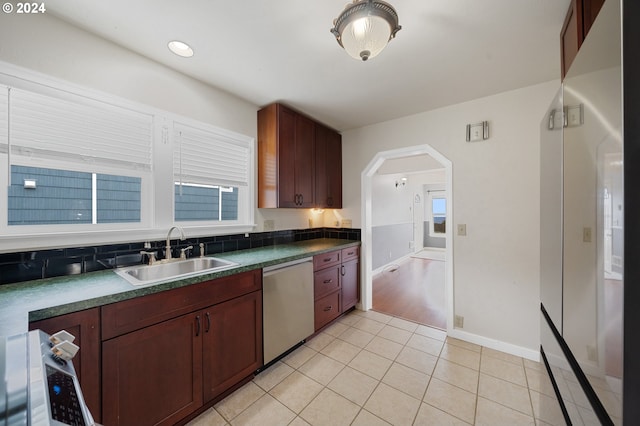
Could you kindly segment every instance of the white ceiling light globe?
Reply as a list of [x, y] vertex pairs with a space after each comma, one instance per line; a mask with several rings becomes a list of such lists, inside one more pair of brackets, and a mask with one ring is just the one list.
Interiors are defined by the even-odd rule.
[[334, 21], [334, 26], [331, 30], [337, 41], [349, 55], [356, 59], [365, 61], [378, 55], [401, 28], [398, 24], [398, 16], [395, 10], [390, 4], [380, 0], [356, 0], [347, 5], [342, 13]]
[[376, 16], [369, 16], [358, 19], [353, 22], [348, 24], [342, 34], [342, 43], [345, 50], [353, 58], [365, 61], [378, 55], [386, 46], [391, 35], [391, 28], [388, 22], [383, 18]]

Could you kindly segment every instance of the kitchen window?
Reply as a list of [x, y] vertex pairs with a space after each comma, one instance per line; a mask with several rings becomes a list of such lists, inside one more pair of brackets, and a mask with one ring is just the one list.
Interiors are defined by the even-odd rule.
[[167, 229], [179, 222], [188, 235], [214, 235], [252, 230], [254, 223], [255, 195], [254, 188], [255, 142], [253, 138], [128, 100], [75, 85], [0, 62], [0, 199], [6, 200], [4, 209], [0, 209], [0, 249], [30, 249], [36, 247], [58, 247], [148, 240], [165, 237]]

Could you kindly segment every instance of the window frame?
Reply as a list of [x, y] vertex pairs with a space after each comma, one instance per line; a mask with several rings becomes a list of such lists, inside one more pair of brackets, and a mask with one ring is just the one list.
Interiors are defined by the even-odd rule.
[[[81, 164], [57, 159], [44, 159], [10, 155], [2, 146], [5, 142], [0, 139], [0, 197], [5, 207], [0, 210], [0, 253], [24, 250], [71, 247], [148, 241], [165, 238], [168, 229], [176, 225], [183, 227], [188, 237], [250, 232], [255, 228], [255, 137], [244, 135], [116, 96], [74, 84], [0, 61], [0, 85], [46, 94], [67, 93], [143, 113], [152, 115], [152, 169], [147, 171], [120, 168], [94, 163]], [[140, 222], [91, 224], [23, 225], [8, 225], [8, 185], [10, 177], [9, 161], [15, 165], [137, 177], [141, 178], [141, 203]], [[238, 199], [238, 220], [206, 223], [198, 222], [175, 222], [173, 213], [174, 197], [171, 145], [169, 141], [174, 122], [189, 123], [210, 128], [245, 142], [249, 150], [248, 185]]]

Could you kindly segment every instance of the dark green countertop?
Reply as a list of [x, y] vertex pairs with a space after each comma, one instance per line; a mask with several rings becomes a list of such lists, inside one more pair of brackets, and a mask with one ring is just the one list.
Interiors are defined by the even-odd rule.
[[0, 286], [0, 336], [7, 336], [28, 331], [28, 322], [100, 306], [116, 302], [185, 286], [208, 280], [303, 258], [338, 249], [359, 245], [358, 241], [325, 238], [274, 246], [216, 254], [215, 257], [229, 260], [239, 264], [234, 268], [212, 273], [144, 286], [134, 286], [111, 270], [59, 277], [5, 285]]

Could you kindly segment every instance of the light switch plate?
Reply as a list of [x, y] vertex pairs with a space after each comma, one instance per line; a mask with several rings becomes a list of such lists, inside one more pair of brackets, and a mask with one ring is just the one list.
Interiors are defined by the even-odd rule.
[[457, 227], [457, 234], [460, 236], [466, 236], [466, 224], [458, 224]]
[[488, 121], [482, 121], [484, 122], [473, 124], [467, 124], [466, 129], [466, 140], [469, 142], [484, 140], [489, 138], [489, 125]]
[[566, 119], [565, 117], [567, 127], [576, 127], [582, 125], [584, 121], [583, 114], [583, 104], [572, 106], [567, 106], [565, 109]]
[[483, 139], [482, 134], [483, 136], [483, 127], [481, 123], [477, 124], [469, 125], [470, 126], [469, 133], [469, 141], [476, 141], [481, 140]]

